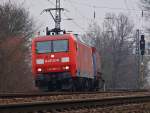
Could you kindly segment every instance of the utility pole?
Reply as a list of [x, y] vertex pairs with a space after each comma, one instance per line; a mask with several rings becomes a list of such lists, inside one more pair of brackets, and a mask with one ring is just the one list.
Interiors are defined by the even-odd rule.
[[95, 6], [93, 6], [94, 12], [94, 16], [93, 14], [94, 17], [94, 21], [96, 17], [96, 15]]
[[140, 38], [139, 40], [140, 31], [138, 28], [136, 31], [136, 54], [137, 68], [137, 72], [138, 76], [137, 74], [138, 78], [137, 80], [138, 86], [139, 89], [141, 86], [141, 82], [140, 69], [141, 69], [140, 66]]
[[112, 27], [112, 23], [113, 17], [109, 16], [108, 15], [105, 19], [107, 22], [106, 27], [107, 31], [112, 32], [113, 32], [111, 25]]
[[56, 12], [55, 17], [55, 28], [60, 29], [61, 15], [61, 10], [64, 10], [60, 8], [60, 0], [56, 0], [56, 10], [55, 14]]
[[[107, 32], [107, 36], [111, 38], [112, 39], [114, 39], [114, 31], [112, 27], [113, 25], [112, 21], [113, 23], [113, 17], [110, 15], [108, 15], [105, 19], [105, 21], [106, 25], [105, 23], [106, 30], [105, 31]], [[117, 70], [116, 68], [113, 68], [112, 72], [112, 76], [111, 80], [112, 78], [111, 84], [112, 82], [112, 88], [114, 88], [115, 90], [116, 86], [117, 80], [116, 82], [117, 78], [117, 72], [116, 74]], [[111, 47], [114, 51], [115, 48], [115, 46], [114, 42], [111, 46]], [[112, 54], [112, 58], [114, 62], [115, 60], [115, 54]], [[113, 62], [114, 67], [115, 65], [115, 63]]]
[[[52, 8], [44, 9], [45, 12], [49, 12], [53, 19], [55, 23], [55, 28], [50, 30], [49, 30], [47, 26], [46, 30], [46, 34], [49, 35], [52, 33], [55, 33], [57, 35], [58, 33], [59, 35], [61, 31], [62, 33], [63, 29], [62, 31], [60, 26], [61, 20], [61, 12], [64, 11], [64, 8], [61, 8], [60, 5], [60, 0], [56, 0], [56, 8]], [[53, 11], [55, 11], [55, 17], [54, 14], [52, 12]]]

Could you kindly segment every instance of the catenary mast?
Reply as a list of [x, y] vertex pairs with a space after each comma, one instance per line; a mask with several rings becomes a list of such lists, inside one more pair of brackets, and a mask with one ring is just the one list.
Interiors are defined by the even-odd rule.
[[[47, 26], [46, 31], [46, 35], [52, 35], [50, 34], [57, 35], [61, 33], [59, 32], [63, 32], [65, 31], [61, 30], [61, 24], [60, 26], [61, 20], [61, 13], [64, 9], [60, 7], [60, 0], [56, 0], [56, 8], [49, 8], [44, 10], [45, 12], [49, 12], [51, 15], [55, 23], [55, 28], [50, 30], [49, 30]], [[55, 11], [55, 17], [54, 14], [52, 12], [53, 11]]]

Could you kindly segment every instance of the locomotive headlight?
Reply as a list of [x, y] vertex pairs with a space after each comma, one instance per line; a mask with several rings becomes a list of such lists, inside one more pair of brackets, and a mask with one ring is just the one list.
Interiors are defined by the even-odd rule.
[[65, 69], [68, 70], [69, 68], [69, 66], [66, 66]]
[[36, 62], [36, 64], [44, 64], [44, 59], [37, 59]]
[[68, 66], [63, 67], [64, 70], [69, 70], [71, 68]]
[[40, 72], [43, 70], [40, 68], [38, 68], [37, 71]]
[[62, 57], [61, 60], [61, 62], [69, 62], [70, 61], [69, 57]]

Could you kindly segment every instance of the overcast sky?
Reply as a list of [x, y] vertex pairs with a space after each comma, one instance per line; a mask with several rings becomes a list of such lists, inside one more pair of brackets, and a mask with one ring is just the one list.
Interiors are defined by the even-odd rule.
[[[139, 0], [61, 0], [61, 7], [65, 8], [66, 9], [62, 14], [62, 22], [61, 24], [64, 29], [80, 33], [84, 33], [87, 29], [89, 23], [93, 22], [94, 14], [94, 9], [96, 13], [96, 17], [95, 21], [97, 21], [101, 26], [101, 24], [104, 19], [105, 14], [111, 12], [109, 13], [114, 13], [118, 14], [118, 13], [122, 12], [126, 14], [132, 19], [133, 19], [136, 24], [137, 28], [138, 27], [140, 26], [141, 12], [138, 5], [139, 4]], [[41, 15], [42, 10], [46, 8], [51, 8], [55, 7], [55, 0], [10, 0], [12, 2], [19, 3], [23, 3], [26, 8], [31, 12], [31, 16], [35, 18], [34, 19], [36, 23], [37, 26], [40, 26], [40, 30], [45, 30], [46, 25], [47, 26], [49, 26], [52, 28], [54, 27], [53, 20], [52, 22], [52, 17], [48, 14], [50, 13], [44, 13]], [[1, 4], [9, 0], [0, 0], [0, 4]], [[68, 18], [73, 18], [73, 21], [64, 20]]]

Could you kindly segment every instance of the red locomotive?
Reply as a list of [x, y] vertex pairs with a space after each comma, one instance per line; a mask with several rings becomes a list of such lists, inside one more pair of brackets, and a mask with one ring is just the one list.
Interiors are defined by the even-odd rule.
[[35, 85], [40, 89], [45, 90], [63, 90], [61, 89], [68, 90], [78, 91], [81, 90], [93, 90], [102, 88], [102, 85], [103, 81], [101, 77], [101, 63], [99, 54], [94, 47], [91, 47], [85, 44], [78, 39], [75, 35], [71, 34], [64, 34], [60, 35], [55, 35], [38, 37], [33, 39], [32, 44], [32, 68], [35, 81]]

